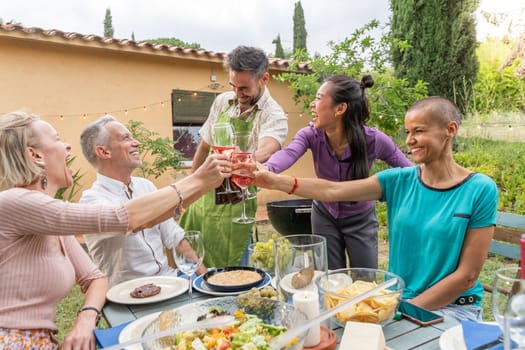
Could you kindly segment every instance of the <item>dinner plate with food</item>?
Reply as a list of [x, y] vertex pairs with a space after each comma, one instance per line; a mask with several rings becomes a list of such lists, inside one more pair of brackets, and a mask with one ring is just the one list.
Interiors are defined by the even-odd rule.
[[106, 295], [107, 299], [115, 303], [128, 304], [144, 304], [157, 302], [169, 299], [177, 296], [187, 291], [189, 287], [188, 280], [183, 278], [171, 276], [150, 276], [126, 281], [114, 286], [108, 290]]
[[[125, 326], [120, 333], [118, 339], [120, 344], [131, 340], [141, 338], [143, 334], [145, 329], [153, 322], [158, 319], [161, 312], [157, 312], [137, 319]], [[138, 343], [137, 344], [126, 347], [126, 350], [143, 350], [142, 344]]]
[[[228, 296], [198, 301], [172, 309], [167, 309], [153, 315], [147, 315], [131, 323], [124, 329], [119, 338], [119, 343], [136, 340], [142, 341], [127, 349], [140, 350], [145, 349], [149, 350], [182, 349], [241, 348], [246, 349], [269, 348], [271, 339], [286, 331], [306, 321], [306, 316], [292, 305], [274, 299], [246, 296]], [[219, 327], [207, 327], [191, 331], [182, 331], [172, 335], [160, 337], [158, 333], [186, 326], [193, 326], [197, 321], [212, 322], [214, 318], [224, 316], [232, 319], [232, 323]], [[303, 342], [306, 331], [295, 338], [285, 350], [296, 350], [303, 349]]]
[[271, 279], [270, 275], [260, 269], [251, 267], [241, 266], [233, 266], [229, 267], [211, 269], [206, 273], [194, 279], [193, 283], [193, 287], [197, 290], [203, 293], [218, 296], [237, 295], [254, 287], [257, 288], [262, 288], [266, 286], [270, 283]]

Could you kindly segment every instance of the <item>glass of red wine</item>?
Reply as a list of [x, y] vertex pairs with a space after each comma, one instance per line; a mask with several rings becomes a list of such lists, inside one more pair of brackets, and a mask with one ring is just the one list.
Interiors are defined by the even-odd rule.
[[231, 178], [234, 183], [242, 189], [242, 201], [243, 207], [241, 216], [233, 219], [233, 222], [239, 224], [251, 224], [255, 222], [255, 218], [246, 216], [246, 204], [247, 190], [248, 186], [254, 184], [255, 180], [253, 172], [256, 168], [256, 164], [254, 154], [250, 152], [233, 152], [231, 156], [232, 166], [233, 169]]
[[[229, 157], [236, 148], [235, 133], [233, 127], [228, 123], [219, 123], [214, 126], [213, 145], [212, 147], [215, 154], [225, 154]], [[224, 192], [218, 192], [218, 194], [225, 194], [238, 193], [238, 191], [232, 189], [228, 179], [226, 179], [224, 185]]]

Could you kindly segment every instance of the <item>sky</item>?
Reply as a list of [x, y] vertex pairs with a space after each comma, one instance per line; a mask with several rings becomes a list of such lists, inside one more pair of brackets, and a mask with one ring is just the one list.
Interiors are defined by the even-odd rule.
[[[284, 50], [291, 50], [293, 43], [293, 16], [295, 0], [88, 0], [0, 0], [0, 17], [4, 22], [15, 21], [27, 27], [35, 27], [87, 34], [102, 35], [105, 12], [108, 7], [111, 11], [115, 39], [130, 39], [133, 33], [137, 41], [170, 37], [175, 37], [189, 43], [199, 43], [204, 49], [219, 52], [227, 52], [240, 44], [259, 47], [269, 54], [275, 52], [275, 46], [272, 41], [279, 33]], [[300, 0], [305, 16], [307, 34], [307, 48], [310, 53], [328, 54], [330, 50], [326, 44], [330, 40], [337, 42], [341, 41], [355, 30], [374, 19], [385, 25], [390, 17], [389, 0]], [[480, 8], [492, 13], [497, 12], [504, 12], [516, 18], [525, 16], [525, 5], [515, 0], [481, 0]], [[478, 39], [483, 40], [487, 35], [496, 36], [504, 35], [505, 29], [489, 25], [482, 17], [478, 17]], [[525, 28], [523, 20], [514, 20], [514, 24], [521, 21], [521, 29]]]

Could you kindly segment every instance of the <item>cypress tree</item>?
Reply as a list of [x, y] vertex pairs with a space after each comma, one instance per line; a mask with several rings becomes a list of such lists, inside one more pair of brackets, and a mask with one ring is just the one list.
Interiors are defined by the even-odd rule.
[[277, 37], [277, 38], [272, 41], [272, 43], [276, 45], [275, 50], [275, 57], [280, 58], [285, 58], [285, 55], [284, 50], [282, 46], [280, 35], [279, 33]]
[[110, 8], [107, 8], [106, 10], [104, 22], [104, 37], [108, 37], [113, 38], [114, 32], [113, 26], [112, 23], [112, 18]]
[[307, 44], [306, 46], [307, 33], [305, 23], [304, 13], [300, 0], [296, 4], [295, 2], [293, 21], [293, 44], [294, 54], [298, 49], [302, 49], [307, 53]]
[[408, 79], [411, 84], [415, 84], [419, 79], [427, 82], [429, 95], [438, 95], [447, 97], [456, 102], [462, 111], [466, 111], [477, 75], [479, 64], [475, 53], [476, 43], [475, 17], [474, 12], [478, 6], [480, 0], [391, 0], [390, 5], [392, 10], [391, 31], [392, 37], [405, 45], [395, 45], [392, 51], [392, 60], [395, 71], [396, 77]]

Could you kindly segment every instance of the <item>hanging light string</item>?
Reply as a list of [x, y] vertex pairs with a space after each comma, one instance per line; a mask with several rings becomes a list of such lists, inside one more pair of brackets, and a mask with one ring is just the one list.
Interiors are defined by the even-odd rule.
[[[86, 121], [89, 118], [97, 118], [103, 115], [112, 114], [119, 115], [123, 114], [127, 116], [129, 113], [137, 111], [144, 113], [151, 109], [155, 109], [157, 107], [165, 108], [167, 104], [171, 106], [172, 100], [168, 99], [153, 103], [140, 105], [132, 107], [112, 110], [108, 110], [96, 112], [72, 113], [62, 113], [40, 114], [41, 117], [46, 118], [55, 118], [62, 120], [73, 118], [79, 118]], [[181, 103], [187, 97], [194, 98], [199, 96], [199, 91], [189, 91], [184, 94], [177, 94], [173, 96], [173, 103]], [[311, 115], [309, 111], [298, 110], [294, 111], [285, 111], [287, 116], [297, 116], [300, 118], [311, 119]], [[379, 119], [388, 118], [392, 118], [397, 122], [401, 119], [393, 114], [384, 113], [375, 117]], [[499, 124], [500, 123], [488, 123], [486, 122], [477, 127]], [[509, 128], [511, 128], [510, 123], [504, 122], [500, 124], [509, 124]], [[0, 115], [7, 114], [5, 113], [1, 113]]]
[[165, 100], [159, 102], [132, 107], [122, 109], [114, 110], [108, 110], [101, 112], [72, 113], [72, 114], [61, 113], [51, 114], [44, 114], [40, 116], [47, 118], [57, 118], [60, 120], [64, 120], [70, 118], [76, 118], [80, 117], [81, 119], [85, 120], [89, 117], [94, 117], [98, 118], [102, 115], [115, 114], [122, 114], [127, 115], [131, 112], [138, 111], [146, 112], [150, 109], [152, 109], [159, 106], [163, 109], [170, 100]]
[[[127, 108], [111, 110], [106, 110], [98, 112], [70, 113], [56, 113], [38, 114], [43, 118], [55, 118], [60, 120], [60, 121], [73, 118], [78, 118], [83, 120], [87, 120], [89, 118], [97, 118], [103, 115], [127, 115], [133, 112], [147, 112], [157, 107], [164, 108], [171, 105], [171, 100], [164, 100], [156, 103], [145, 104]], [[297, 115], [301, 118], [305, 116], [307, 117], [310, 115], [301, 111], [293, 111], [291, 112], [284, 112], [288, 115]], [[185, 96], [177, 96], [174, 100], [175, 103], [181, 103]], [[199, 94], [196, 92], [191, 92], [188, 96], [196, 97]], [[2, 112], [0, 116], [5, 114], [8, 112]]]

